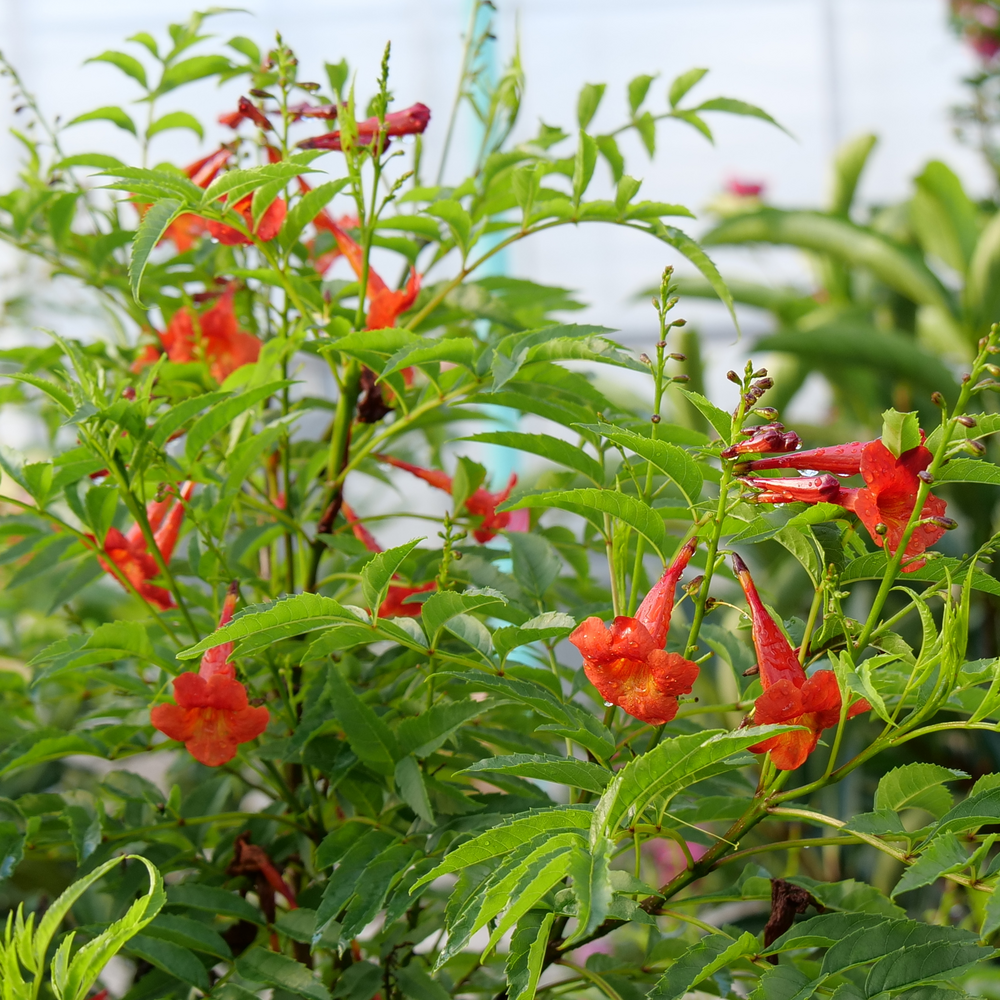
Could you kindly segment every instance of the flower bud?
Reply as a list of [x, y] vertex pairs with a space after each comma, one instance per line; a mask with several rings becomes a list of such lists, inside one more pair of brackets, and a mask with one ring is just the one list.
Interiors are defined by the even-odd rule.
[[264, 90], [254, 88], [249, 91], [250, 95], [256, 97], [260, 99], [272, 99], [272, 95]]
[[657, 342], [656, 346], [658, 349], [662, 349], [666, 348], [667, 344], [667, 340], [661, 340]]
[[927, 470], [922, 470], [917, 473], [918, 478], [923, 482], [927, 484], [931, 484], [935, 481], [935, 477]]
[[993, 364], [986, 364], [983, 366], [987, 372], [995, 378], [1000, 377], [1000, 366]]
[[742, 384], [742, 380], [736, 372], [732, 370], [729, 370], [726, 375], [727, 379], [735, 384], [740, 385]]
[[321, 89], [321, 84], [314, 82], [301, 82], [296, 84], [302, 89], [312, 93]]
[[774, 379], [767, 377], [763, 377], [754, 384], [754, 388], [758, 390], [762, 393], [767, 390], [768, 390], [774, 386]]
[[[961, 381], [963, 385], [968, 383], [971, 379], [971, 374], [967, 373], [962, 375]], [[936, 395], [940, 395], [939, 393]]]
[[638, 359], [643, 363], [647, 365], [651, 365], [652, 364], [651, 360], [647, 354], [641, 353]]
[[753, 373], [753, 378], [762, 378], [767, 377], [768, 373], [767, 369], [762, 367]]
[[[671, 353], [669, 356], [670, 359], [680, 362], [683, 362], [687, 360], [687, 356], [681, 353]], [[664, 347], [666, 342], [663, 342]]]
[[884, 522], [880, 522], [875, 525], [875, 531], [879, 536], [884, 536], [888, 533], [888, 527]]
[[690, 381], [690, 376], [686, 374], [680, 374], [682, 375], [673, 376], [671, 381], [685, 383]]
[[943, 396], [940, 392], [936, 391], [931, 395], [931, 400], [934, 405], [938, 407], [942, 407], [945, 401]]
[[973, 428], [977, 426], [977, 422], [974, 417], [967, 415], [961, 415], [954, 418], [956, 422], [967, 428]]
[[760, 672], [759, 664], [755, 664], [755, 665], [749, 668], [742, 673], [742, 676], [749, 677], [758, 676]]
[[958, 522], [951, 518], [940, 516], [934, 516], [924, 519], [926, 523], [932, 524], [947, 530], [955, 530], [958, 526]]
[[686, 319], [681, 318], [673, 321], [670, 325], [673, 327], [678, 327], [678, 328], [686, 326]]
[[694, 597], [699, 593], [704, 581], [704, 575], [699, 575], [683, 586], [685, 593], [689, 596]]
[[653, 414], [651, 417], [651, 421], [653, 424], [657, 424], [661, 422], [661, 416], [658, 414]]
[[986, 451], [985, 445], [978, 441], [970, 440], [965, 443], [964, 449], [970, 453], [979, 457], [985, 455]]
[[763, 418], [770, 420], [776, 419], [779, 415], [778, 410], [773, 407], [760, 407], [754, 410], [755, 413]]

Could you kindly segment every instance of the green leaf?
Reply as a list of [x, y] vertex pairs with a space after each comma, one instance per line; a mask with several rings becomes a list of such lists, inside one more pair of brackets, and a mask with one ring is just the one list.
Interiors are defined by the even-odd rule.
[[518, 754], [482, 759], [459, 773], [472, 773], [487, 772], [516, 775], [525, 778], [547, 781], [585, 789], [599, 794], [604, 791], [613, 774], [598, 765], [572, 758], [545, 754]]
[[625, 163], [616, 141], [612, 136], [598, 136], [595, 141], [601, 154], [608, 163], [612, 173], [612, 177], [615, 183], [619, 181], [624, 172]]
[[707, 731], [665, 739], [649, 752], [632, 760], [619, 771], [595, 807], [594, 824], [604, 824], [601, 832], [610, 837], [616, 835], [618, 826], [631, 814], [638, 815], [648, 803], [657, 798], [665, 807], [677, 793], [695, 783], [730, 769], [729, 759], [764, 739], [793, 728], [789, 726], [764, 726], [737, 730], [733, 732]]
[[699, 410], [716, 431], [724, 443], [729, 444], [732, 431], [732, 420], [730, 415], [718, 407], [702, 395], [692, 390], [679, 388], [680, 392]]
[[690, 504], [694, 504], [699, 500], [703, 481], [702, 471], [692, 457], [680, 447], [666, 442], [649, 438], [632, 431], [607, 424], [599, 423], [588, 425], [584, 428], [600, 434], [608, 440], [639, 455], [652, 463], [666, 476], [675, 482]]
[[343, 918], [340, 934], [341, 940], [349, 940], [356, 937], [372, 921], [383, 906], [388, 892], [405, 874], [414, 858], [421, 855], [412, 845], [395, 844], [376, 856], [366, 867], [358, 882], [358, 891], [351, 901]]
[[23, 853], [25, 841], [25, 834], [20, 831], [16, 823], [6, 820], [0, 823], [0, 880], [9, 878], [23, 859]]
[[236, 961], [236, 971], [243, 977], [253, 982], [263, 983], [312, 1000], [331, 1000], [329, 991], [316, 979], [312, 972], [303, 965], [284, 955], [261, 947], [254, 947], [240, 955]]
[[512, 626], [499, 629], [493, 633], [493, 643], [498, 655], [504, 660], [513, 649], [532, 642], [555, 638], [564, 638], [576, 625], [576, 621], [569, 615], [559, 612], [546, 612], [518, 626]]
[[421, 605], [421, 620], [429, 642], [435, 643], [440, 629], [455, 616], [496, 607], [505, 603], [497, 594], [459, 594], [452, 591], [436, 591]]
[[686, 95], [710, 71], [705, 68], [692, 68], [677, 76], [671, 83], [668, 94], [668, 98], [671, 108], [675, 108]]
[[594, 139], [581, 129], [579, 136], [579, 143], [574, 162], [574, 170], [572, 179], [573, 199], [575, 206], [579, 204], [591, 181], [596, 163], [597, 151], [597, 145]]
[[450, 852], [438, 866], [426, 874], [415, 883], [411, 892], [441, 876], [477, 864], [482, 864], [503, 856], [541, 837], [549, 839], [560, 833], [571, 831], [585, 832], [589, 827], [591, 820], [590, 810], [583, 808], [563, 808], [521, 814], [511, 817], [501, 824], [466, 842]]
[[964, 290], [964, 303], [971, 329], [986, 330], [1000, 315], [1000, 213], [994, 213], [980, 235], [970, 262]]
[[992, 463], [976, 459], [953, 459], [944, 466], [936, 477], [936, 481], [982, 483], [992, 485], [1000, 485], [1000, 468]]
[[[776, 954], [784, 951], [818, 947], [829, 947], [856, 931], [882, 925], [886, 920], [886, 915], [881, 913], [830, 912], [821, 914], [794, 924], [778, 938], [766, 949], [765, 954]], [[897, 917], [903, 917], [904, 913], [900, 908], [895, 907]]]
[[650, 1000], [680, 1000], [699, 983], [721, 969], [728, 968], [741, 957], [752, 957], [757, 954], [759, 947], [756, 937], [745, 931], [736, 942], [726, 934], [719, 933], [706, 935], [700, 942], [689, 949], [675, 961], [648, 994]]
[[185, 444], [185, 456], [189, 462], [195, 461], [206, 444], [217, 434], [230, 427], [235, 418], [265, 400], [272, 395], [295, 383], [288, 380], [280, 380], [256, 387], [217, 402], [192, 425], [188, 432]]
[[760, 212], [743, 215], [726, 221], [703, 237], [702, 242], [707, 245], [738, 244], [756, 242], [791, 245], [827, 254], [852, 266], [865, 268], [891, 288], [917, 304], [938, 306], [948, 312], [953, 312], [948, 294], [939, 280], [920, 258], [875, 232], [853, 224], [846, 220], [817, 213], [767, 209]]
[[973, 943], [942, 943], [934, 942], [900, 950], [881, 959], [871, 969], [865, 984], [866, 997], [874, 997], [890, 990], [899, 990], [934, 980], [950, 978], [962, 968], [988, 957], [992, 950]]
[[658, 554], [664, 559], [667, 538], [662, 517], [650, 506], [637, 498], [609, 490], [583, 488], [566, 491], [555, 491], [528, 495], [506, 502], [498, 507], [498, 511], [519, 509], [524, 507], [545, 509], [554, 507], [570, 511], [593, 520], [595, 514], [599, 523], [602, 514], [608, 514], [631, 526], [648, 540]]
[[377, 614], [378, 609], [385, 599], [391, 580], [408, 555], [423, 539], [418, 538], [402, 545], [376, 554], [365, 566], [362, 572], [362, 590], [365, 600], [373, 615]]
[[[750, 995], [749, 1000], [809, 1000], [819, 982], [810, 983], [809, 977], [793, 965], [781, 965], [763, 972], [757, 987]], [[839, 998], [837, 1000], [849, 1000], [849, 998]]]
[[1000, 817], [1000, 787], [993, 787], [971, 796], [961, 802], [940, 818], [936, 829], [938, 834], [949, 832], [960, 833], [977, 829], [982, 825], [996, 823]]
[[66, 123], [66, 127], [91, 121], [109, 121], [118, 127], [135, 135], [136, 127], [130, 116], [121, 108], [114, 106], [105, 106], [75, 117]]
[[76, 854], [78, 863], [81, 864], [89, 858], [101, 843], [103, 834], [100, 816], [96, 811], [92, 812], [80, 805], [69, 805], [63, 811], [63, 817], [67, 823]]
[[516, 580], [528, 595], [540, 602], [560, 573], [562, 566], [562, 562], [554, 547], [547, 539], [540, 535], [519, 532], [509, 534], [508, 539], [511, 550], [513, 574]]
[[131, 55], [113, 50], [108, 50], [101, 54], [85, 60], [85, 64], [96, 62], [105, 62], [115, 66], [124, 73], [138, 82], [143, 88], [147, 88], [147, 78], [145, 69], [142, 63]]
[[883, 412], [883, 421], [881, 439], [886, 448], [898, 459], [903, 453], [919, 446], [921, 442], [918, 413], [914, 412], [901, 413], [892, 408]]
[[545, 434], [532, 434], [509, 431], [497, 431], [477, 434], [464, 439], [501, 446], [540, 456], [556, 463], [575, 470], [586, 476], [599, 485], [604, 484], [604, 472], [600, 462], [570, 442]]
[[556, 914], [534, 910], [525, 914], [520, 920], [512, 937], [505, 967], [508, 1000], [533, 1000], [540, 976], [550, 932]]
[[627, 93], [630, 110], [630, 113], [634, 116], [645, 100], [651, 84], [656, 77], [652, 75], [643, 74], [633, 78], [627, 85]]
[[128, 949], [130, 953], [189, 985], [206, 992], [210, 989], [210, 983], [205, 967], [191, 950], [172, 941], [140, 933], [129, 942]]
[[471, 245], [470, 240], [472, 225], [472, 220], [468, 212], [458, 201], [450, 199], [443, 199], [432, 203], [426, 210], [427, 214], [442, 219], [448, 227], [457, 245], [463, 252], [467, 252]]
[[140, 288], [150, 253], [162, 238], [167, 228], [182, 212], [184, 205], [182, 201], [175, 199], [164, 199], [153, 204], [145, 213], [134, 238], [129, 268], [129, 278], [131, 291], [134, 301], [141, 305]]
[[453, 499], [453, 510], [458, 513], [468, 500], [482, 485], [486, 477], [486, 467], [464, 456], [459, 456], [452, 482], [451, 494]]
[[249, 903], [238, 893], [192, 881], [169, 886], [167, 890], [167, 905], [174, 907], [184, 907], [252, 923], [263, 924], [265, 920], [260, 910]]
[[931, 840], [918, 857], [905, 871], [891, 893], [893, 898], [902, 893], [933, 883], [942, 875], [965, 867], [969, 860], [967, 851], [959, 842], [954, 833], [948, 832]]
[[158, 938], [192, 950], [204, 953], [223, 960], [231, 960], [232, 952], [225, 939], [210, 926], [203, 921], [162, 912], [145, 929], [145, 937]]
[[300, 174], [314, 171], [300, 160], [293, 160], [241, 169], [231, 170], [218, 176], [201, 195], [201, 208], [219, 208], [216, 204], [223, 194], [227, 195], [227, 204], [233, 204], [246, 195], [271, 182], [289, 181]]
[[200, 122], [192, 114], [182, 111], [176, 111], [164, 115], [152, 122], [148, 128], [146, 134], [147, 138], [151, 138], [155, 135], [171, 129], [186, 129], [192, 131], [202, 139], [204, 138], [204, 130]]
[[399, 966], [395, 970], [395, 978], [403, 994], [413, 1000], [449, 1000], [451, 993], [439, 982], [431, 977], [417, 961], [412, 961], [408, 964]]
[[293, 246], [304, 229], [337, 194], [347, 186], [349, 178], [342, 178], [337, 180], [324, 183], [302, 196], [288, 212], [280, 236], [281, 243], [285, 247]]
[[566, 946], [575, 941], [589, 937], [604, 921], [612, 905], [613, 895], [610, 867], [612, 845], [603, 837], [592, 841], [589, 851], [575, 851], [570, 855], [567, 872], [573, 880], [572, 887], [577, 903], [577, 928], [566, 941]]
[[155, 92], [158, 96], [164, 94], [182, 85], [210, 76], [225, 73], [232, 69], [233, 65], [229, 59], [220, 55], [203, 55], [189, 58], [176, 63], [166, 68]]
[[429, 824], [434, 823], [434, 814], [420, 767], [415, 757], [410, 754], [399, 759], [395, 766], [394, 777], [400, 796], [420, 818]]
[[916, 191], [910, 206], [910, 219], [925, 250], [934, 255], [960, 275], [965, 275], [974, 254], [980, 231], [978, 208], [966, 193], [958, 176], [941, 161], [933, 160], [926, 164], [922, 173], [915, 178]]
[[97, 541], [98, 545], [103, 546], [106, 535], [113, 522], [118, 502], [118, 488], [113, 486], [90, 487], [85, 496], [85, 509], [88, 516], [88, 523]]
[[580, 92], [577, 104], [577, 118], [579, 127], [582, 131], [587, 128], [597, 111], [606, 89], [606, 84], [585, 84]]
[[243, 656], [243, 650], [250, 652], [268, 645], [278, 639], [326, 628], [338, 622], [359, 623], [357, 618], [331, 598], [309, 593], [304, 593], [266, 604], [249, 606], [229, 623], [194, 645], [177, 653], [177, 658], [183, 660], [198, 658], [206, 650], [230, 641], [241, 643], [235, 653]]
[[758, 107], [738, 99], [719, 97], [704, 102], [692, 110], [696, 112], [719, 111], [740, 116], [746, 116], [758, 118], [776, 126], [787, 134], [791, 134], [765, 111]]
[[934, 764], [912, 763], [897, 767], [888, 772], [879, 781], [874, 800], [875, 809], [886, 809], [898, 812], [905, 808], [921, 808], [938, 818], [953, 806], [952, 794], [944, 787], [944, 783], [969, 777], [964, 772]]
[[53, 165], [53, 171], [68, 169], [77, 166], [87, 166], [109, 171], [125, 166], [120, 159], [106, 154], [96, 153], [83, 153], [64, 158]]
[[421, 758], [428, 756], [444, 744], [451, 734], [464, 724], [490, 708], [489, 703], [470, 701], [454, 703], [439, 703], [417, 716], [404, 719], [395, 730], [402, 752]]
[[331, 705], [336, 718], [342, 727], [354, 753], [364, 762], [380, 773], [390, 775], [394, 774], [396, 762], [403, 756], [393, 733], [368, 705], [361, 701], [336, 665], [332, 665], [328, 675], [328, 687]]

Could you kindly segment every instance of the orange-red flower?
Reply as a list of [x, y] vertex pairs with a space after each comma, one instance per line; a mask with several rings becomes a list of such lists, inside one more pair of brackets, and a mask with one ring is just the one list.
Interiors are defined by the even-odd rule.
[[[235, 679], [235, 668], [228, 660], [234, 646], [230, 641], [206, 651], [201, 661], [199, 673], [183, 673], [174, 679], [175, 704], [161, 704], [151, 709], [151, 721], [154, 727], [172, 739], [182, 742], [195, 759], [208, 766], [217, 766], [226, 763], [236, 755], [239, 744], [253, 740], [264, 732], [269, 720], [268, 708], [249, 706], [246, 688]], [[227, 594], [220, 619], [220, 628], [231, 620], [238, 596], [238, 587], [234, 583]]]
[[[503, 530], [524, 532], [528, 530], [527, 510], [497, 513], [496, 507], [507, 499], [517, 481], [517, 474], [513, 472], [504, 491], [493, 493], [480, 486], [465, 502], [465, 507], [470, 515], [482, 518], [482, 522], [472, 533], [481, 544], [487, 542]], [[390, 465], [410, 472], [436, 488], [451, 494], [453, 486], [453, 479], [442, 471], [425, 469], [388, 455], [378, 454], [376, 458]]]
[[752, 453], [792, 452], [802, 444], [798, 434], [794, 432], [785, 432], [783, 424], [775, 422], [751, 428], [746, 432], [748, 439], [733, 445], [721, 452], [721, 458], [732, 459], [741, 454]]
[[[159, 564], [147, 550], [141, 527], [137, 523], [125, 534], [115, 527], [110, 527], [104, 539], [103, 556], [98, 556], [99, 563], [109, 574], [114, 575], [109, 562], [130, 582], [140, 596], [158, 610], [165, 611], [175, 606], [171, 593], [166, 589], [151, 582], [160, 575]], [[191, 497], [195, 484], [187, 481], [182, 488], [179, 502], [170, 494], [163, 501], [154, 501], [147, 505], [147, 516], [157, 548], [166, 564], [170, 562], [184, 515], [184, 505]]]
[[[389, 137], [423, 133], [427, 127], [431, 113], [429, 108], [421, 103], [416, 103], [406, 109], [386, 115], [383, 127], [376, 116], [357, 123], [357, 143], [363, 146], [371, 144], [381, 129], [384, 136]], [[340, 131], [336, 130], [297, 143], [300, 148], [313, 149], [342, 150]], [[382, 147], [388, 146], [388, 139]]]
[[[239, 200], [231, 207], [243, 216], [247, 229], [259, 239], [266, 242], [272, 240], [280, 230], [287, 213], [287, 205], [283, 199], [277, 198], [270, 204], [254, 227], [252, 215], [252, 192]], [[253, 244], [251, 237], [224, 223], [212, 220], [206, 220], [205, 224], [210, 234], [222, 244], [232, 246]]]
[[684, 545], [639, 606], [635, 617], [617, 616], [609, 629], [598, 617], [589, 617], [572, 632], [568, 639], [582, 652], [585, 674], [606, 701], [621, 707], [629, 714], [646, 723], [659, 726], [672, 720], [678, 711], [678, 696], [690, 692], [699, 673], [698, 665], [676, 653], [664, 651], [677, 582], [696, 549], [696, 540], [692, 539]]
[[[824, 501], [838, 504], [856, 513], [877, 545], [895, 554], [914, 509], [920, 484], [919, 474], [931, 464], [933, 455], [925, 446], [919, 445], [895, 457], [879, 438], [875, 440], [798, 452], [748, 463], [751, 470], [782, 468], [825, 470], [828, 474], [797, 479], [744, 478], [746, 484], [764, 491], [754, 497], [757, 501], [775, 503], [802, 501], [813, 503]], [[946, 501], [929, 494], [921, 511], [922, 523], [917, 524], [905, 548], [903, 572], [911, 572], [926, 564], [921, 554], [942, 536], [951, 522], [945, 519]], [[860, 473], [866, 484], [860, 488], [844, 488], [830, 473], [849, 475]]]
[[[746, 566], [740, 557], [733, 554], [733, 567], [743, 589], [751, 611], [753, 637], [763, 692], [755, 702], [754, 721], [757, 725], [778, 724], [796, 725], [804, 728], [772, 737], [750, 748], [753, 753], [771, 753], [771, 760], [779, 770], [793, 770], [799, 767], [816, 747], [823, 730], [838, 724], [841, 710], [841, 695], [833, 670], [820, 670], [807, 677], [794, 650], [762, 602]], [[862, 699], [849, 705], [847, 719], [871, 709], [869, 703]]]
[[[234, 286], [230, 285], [222, 294], [216, 304], [199, 316], [185, 305], [174, 314], [166, 331], [158, 336], [169, 359], [177, 364], [205, 359], [213, 376], [219, 383], [240, 366], [257, 361], [262, 344], [254, 335], [240, 329], [234, 310]], [[149, 344], [133, 366], [133, 370], [137, 371], [156, 360], [160, 352]]]
[[[378, 616], [384, 618], [405, 616], [410, 617], [419, 617], [422, 605], [418, 602], [406, 602], [412, 595], [432, 591], [436, 586], [435, 580], [418, 585], [390, 584], [386, 597], [378, 611]], [[371, 552], [382, 552], [382, 548], [371, 533], [359, 520], [348, 504], [342, 502], [341, 511], [350, 526], [355, 537]], [[392, 579], [397, 580], [398, 576], [394, 575]]]

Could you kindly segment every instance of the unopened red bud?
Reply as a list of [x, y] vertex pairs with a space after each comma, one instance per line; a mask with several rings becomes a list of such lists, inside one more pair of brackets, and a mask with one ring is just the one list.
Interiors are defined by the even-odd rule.
[[682, 327], [686, 326], [686, 319], [681, 318], [681, 319], [674, 320], [671, 324], [671, 326], [676, 327]]
[[683, 587], [684, 591], [690, 596], [695, 596], [700, 590], [704, 581], [704, 575], [699, 575], [693, 579]]
[[965, 445], [965, 450], [975, 455], [980, 456], [985, 455], [986, 451], [985, 445], [978, 441], [968, 441]]
[[918, 478], [923, 482], [927, 484], [931, 484], [935, 481], [935, 477], [927, 470], [922, 470], [917, 473]]
[[463, 553], [460, 551], [454, 551], [452, 554], [453, 559], [457, 561], [463, 559]]
[[690, 381], [690, 376], [685, 374], [680, 374], [682, 375], [673, 376], [671, 381], [685, 383]]
[[977, 426], [977, 422], [974, 417], [967, 415], [960, 415], [955, 418], [956, 422], [967, 428], [973, 428]]
[[667, 340], [661, 340], [657, 342], [656, 347], [661, 350], [667, 347]]
[[[687, 356], [681, 353], [671, 353], [669, 356], [671, 359], [679, 362], [683, 362], [687, 360]], [[665, 347], [665, 341], [664, 344]]]
[[272, 99], [272, 95], [264, 90], [254, 88], [249, 91], [250, 95], [256, 97], [260, 99]]
[[875, 525], [874, 531], [881, 536], [887, 535], [888, 527], [884, 522], [880, 522]]
[[122, 395], [124, 398], [130, 401], [134, 401], [136, 398], [136, 391], [134, 387], [128, 386], [123, 390]]
[[314, 82], [301, 82], [297, 84], [300, 88], [309, 92], [315, 92], [321, 89], [321, 84]]
[[965, 372], [961, 379], [962, 384], [967, 384], [971, 379], [971, 374]]
[[726, 376], [728, 380], [738, 385], [742, 385], [742, 380], [738, 374], [734, 370], [728, 371]]
[[760, 671], [759, 665], [755, 663], [755, 665], [749, 668], [742, 673], [742, 676], [747, 677], [758, 676]]
[[758, 415], [766, 419], [776, 419], [779, 415], [778, 410], [773, 407], [759, 407], [753, 411]]
[[658, 414], [653, 414], [651, 417], [651, 421], [653, 424], [657, 424], [661, 422], [661, 416]]
[[765, 368], [761, 368], [753, 373], [753, 378], [765, 378], [768, 374], [768, 370]]
[[774, 386], [774, 379], [765, 376], [755, 383], [754, 388], [761, 392], [768, 390]]
[[[943, 395], [939, 392], [935, 391], [931, 396], [931, 400], [934, 405], [940, 407], [944, 406], [944, 399]], [[966, 375], [966, 380], [968, 377]]]
[[643, 363], [647, 365], [651, 365], [652, 364], [651, 360], [647, 354], [641, 353], [638, 359]]

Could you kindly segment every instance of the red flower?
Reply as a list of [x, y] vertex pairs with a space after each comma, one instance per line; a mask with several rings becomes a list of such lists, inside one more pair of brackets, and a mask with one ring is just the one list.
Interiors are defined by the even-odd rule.
[[[287, 213], [287, 205], [283, 199], [277, 198], [270, 204], [254, 228], [252, 216], [252, 192], [236, 202], [233, 208], [244, 217], [247, 229], [262, 241], [272, 240], [280, 230]], [[252, 244], [252, 239], [236, 229], [221, 222], [206, 219], [206, 226], [210, 234], [222, 244], [231, 246]]]
[[[175, 606], [171, 593], [166, 589], [150, 582], [160, 575], [160, 569], [154, 557], [147, 550], [142, 530], [137, 523], [125, 534], [113, 526], [106, 533], [103, 547], [104, 557], [98, 556], [99, 563], [108, 573], [114, 575], [109, 563], [113, 564], [147, 602], [159, 610], [165, 611]], [[179, 533], [184, 514], [183, 503], [168, 495], [164, 500], [147, 504], [147, 515], [156, 545], [165, 563], [169, 564]], [[181, 500], [186, 503], [193, 493], [195, 483], [186, 481], [180, 493]]]
[[[782, 503], [800, 500], [811, 503], [824, 501], [838, 504], [856, 513], [877, 545], [895, 554], [914, 508], [920, 484], [918, 475], [931, 464], [933, 455], [923, 444], [908, 450], [897, 459], [880, 439], [867, 442], [855, 442], [838, 447], [812, 450], [749, 463], [750, 468], [791, 468], [824, 469], [844, 475], [860, 473], [866, 485], [861, 488], [845, 488], [831, 475], [794, 479], [745, 478], [746, 484], [766, 491], [753, 498], [759, 502]], [[926, 564], [920, 555], [948, 530], [942, 522], [947, 502], [930, 494], [923, 503], [922, 517], [939, 519], [939, 523], [920, 523], [913, 532], [905, 550], [903, 572], [911, 572]]]
[[758, 198], [762, 195], [765, 189], [765, 184], [762, 182], [744, 181], [736, 178], [731, 178], [726, 185], [726, 191], [739, 197]]
[[[517, 481], [517, 476], [513, 472], [505, 489], [497, 493], [490, 492], [481, 487], [465, 501], [466, 510], [473, 516], [483, 518], [482, 523], [472, 532], [477, 541], [485, 544], [503, 530], [526, 531], [528, 526], [524, 511], [498, 513], [495, 508], [507, 499]], [[436, 488], [452, 494], [453, 479], [442, 471], [424, 469], [388, 455], [380, 454], [375, 456], [381, 461], [414, 474]]]
[[[778, 735], [750, 748], [753, 753], [771, 752], [773, 764], [780, 770], [794, 770], [800, 766], [817, 745], [822, 731], [838, 724], [841, 710], [841, 696], [833, 670], [819, 670], [808, 677], [788, 641], [763, 604], [745, 564], [739, 556], [733, 554], [733, 566], [746, 596], [751, 612], [753, 636], [763, 693], [755, 702], [754, 721], [756, 725], [789, 724], [805, 728]], [[851, 718], [872, 708], [862, 699], [850, 705], [846, 718]]]
[[733, 459], [738, 455], [747, 453], [792, 452], [801, 445], [801, 440], [796, 432], [785, 432], [782, 423], [771, 423], [756, 427], [750, 428], [748, 440], [735, 444], [721, 452], [721, 457], [725, 459]]
[[[422, 605], [418, 602], [406, 602], [409, 597], [415, 594], [429, 592], [437, 586], [434, 580], [425, 583], [413, 586], [390, 584], [386, 597], [378, 611], [378, 617], [384, 618], [405, 616], [410, 617], [419, 617]], [[354, 512], [346, 503], [342, 503], [341, 511], [351, 528], [354, 535], [371, 552], [382, 552], [382, 548], [371, 533], [357, 518]], [[393, 579], [400, 579], [394, 575]]]
[[[431, 113], [429, 108], [421, 103], [417, 103], [406, 109], [386, 114], [383, 127], [376, 116], [357, 123], [357, 143], [364, 146], [371, 144], [382, 128], [382, 135], [389, 137], [423, 133], [428, 125]], [[300, 148], [313, 149], [342, 150], [340, 131], [336, 130], [297, 143]]]
[[266, 117], [248, 98], [241, 96], [238, 103], [238, 111], [241, 119], [248, 119], [252, 121], [261, 129], [265, 131], [269, 131], [273, 130], [272, 124]]
[[863, 450], [869, 442], [853, 442], [840, 445], [800, 451], [771, 458], [759, 459], [749, 462], [747, 468], [753, 471], [781, 469], [814, 470], [828, 472], [846, 476], [857, 474], [861, 471], [861, 459]]
[[[235, 679], [235, 668], [228, 661], [233, 646], [231, 642], [207, 650], [203, 656], [198, 673], [183, 673], [174, 679], [175, 705], [161, 704], [152, 708], [150, 718], [154, 727], [172, 739], [182, 742], [195, 759], [208, 766], [217, 766], [226, 763], [236, 755], [239, 744], [253, 740], [263, 733], [269, 721], [268, 708], [249, 706], [245, 687]], [[238, 594], [235, 584], [227, 594], [220, 619], [220, 628], [231, 620]]]
[[[240, 329], [234, 311], [234, 286], [230, 285], [223, 293], [215, 305], [200, 315], [195, 314], [185, 305], [173, 315], [166, 331], [158, 336], [169, 359], [177, 363], [185, 363], [197, 360], [207, 360], [213, 378], [220, 382], [240, 366], [257, 361], [262, 344], [254, 335]], [[160, 353], [150, 344], [133, 366], [133, 372], [156, 360]]]
[[676, 585], [696, 548], [696, 540], [692, 539], [683, 546], [640, 605], [635, 617], [617, 616], [609, 629], [598, 617], [589, 617], [572, 632], [568, 639], [582, 652], [585, 674], [606, 701], [618, 705], [635, 718], [653, 725], [660, 725], [673, 720], [678, 710], [678, 695], [689, 693], [699, 673], [698, 665], [676, 653], [665, 651]]

